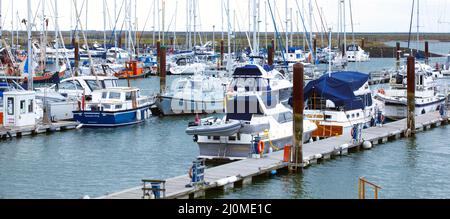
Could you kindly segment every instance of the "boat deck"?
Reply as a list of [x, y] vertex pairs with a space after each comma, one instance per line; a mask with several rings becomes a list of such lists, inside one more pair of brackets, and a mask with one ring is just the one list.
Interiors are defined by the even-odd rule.
[[[212, 189], [219, 189], [228, 190], [238, 184], [244, 185], [252, 182], [252, 178], [259, 175], [268, 174], [273, 170], [282, 169], [287, 167], [287, 163], [282, 162], [284, 151], [279, 151], [267, 155], [259, 159], [247, 159], [211, 168], [205, 170], [204, 178], [207, 185], [187, 189], [186, 185], [190, 183], [190, 179], [188, 175], [177, 176], [166, 180], [166, 194], [165, 198], [173, 199], [186, 198], [197, 198], [205, 196], [206, 192]], [[351, 136], [340, 136], [305, 144], [303, 147], [303, 157], [305, 167], [327, 159], [334, 157], [348, 154], [350, 149], [360, 149], [363, 143], [351, 143]], [[363, 130], [362, 137], [364, 141], [370, 141], [373, 146], [403, 137], [406, 130], [406, 119], [386, 124], [382, 127], [374, 127]], [[449, 120], [448, 118], [442, 118], [437, 112], [416, 116], [416, 128], [418, 132], [442, 125], [447, 124]], [[98, 199], [141, 199], [143, 195], [142, 185], [122, 191], [100, 197]]]

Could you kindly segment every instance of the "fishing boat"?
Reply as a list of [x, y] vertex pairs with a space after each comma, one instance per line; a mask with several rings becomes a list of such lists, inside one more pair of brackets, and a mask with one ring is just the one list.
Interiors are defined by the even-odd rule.
[[[225, 98], [225, 103], [226, 115], [222, 118], [209, 118], [196, 123], [187, 128], [186, 133], [194, 136], [194, 141], [198, 144], [200, 151], [200, 158], [213, 159], [239, 160], [248, 158], [252, 153], [252, 145], [261, 141], [267, 146], [262, 152], [266, 153], [272, 150], [280, 150], [287, 144], [292, 144], [292, 133], [293, 117], [292, 110], [282, 104], [282, 93], [292, 89], [292, 84], [286, 84], [281, 82], [285, 79], [281, 79], [268, 72], [258, 65], [247, 65], [245, 66], [236, 68]], [[312, 132], [317, 128], [315, 124], [305, 119], [304, 124], [304, 139], [309, 140]]]
[[346, 54], [348, 62], [365, 62], [370, 61], [370, 54], [364, 51], [360, 46], [355, 44], [352, 44], [347, 46]]
[[[438, 111], [444, 102], [445, 104], [446, 96], [442, 95], [437, 92], [437, 85], [435, 80], [431, 73], [427, 71], [420, 70], [420, 69], [416, 63], [415, 105], [415, 114], [418, 115], [424, 114], [430, 112]], [[397, 74], [394, 80], [391, 81], [391, 89], [380, 89], [374, 98], [385, 103], [385, 114], [388, 119], [395, 120], [406, 118], [407, 114], [407, 77], [401, 74]]]
[[304, 94], [307, 105], [304, 113], [305, 117], [315, 123], [319, 128], [312, 133], [313, 138], [324, 138], [350, 134], [354, 125], [361, 124], [364, 129], [375, 125], [375, 120], [382, 120], [383, 102], [373, 101], [372, 92], [369, 87], [369, 78], [368, 74], [357, 72], [346, 72], [336, 72], [324, 75], [320, 78], [312, 81], [308, 83], [304, 90]]
[[116, 77], [120, 79], [132, 79], [148, 77], [149, 76], [151, 72], [145, 72], [141, 62], [137, 61], [127, 61], [125, 64], [125, 68], [124, 68], [119, 72], [115, 74]]
[[225, 77], [213, 77], [200, 74], [195, 74], [197, 75], [179, 79], [173, 82], [171, 89], [167, 92], [157, 97], [155, 103], [155, 107], [152, 109], [154, 114], [165, 115], [165, 116], [172, 115], [206, 114], [215, 113], [224, 113], [224, 95], [226, 91], [226, 88], [229, 82]]
[[151, 113], [149, 109], [152, 104], [151, 98], [145, 96], [141, 96], [139, 88], [118, 87], [113, 88], [108, 88], [94, 91], [92, 97], [92, 101], [87, 102], [83, 99], [79, 110], [73, 112], [74, 119], [79, 122], [85, 127], [101, 128], [102, 127], [116, 127], [130, 125], [144, 122], [148, 118], [150, 117]]

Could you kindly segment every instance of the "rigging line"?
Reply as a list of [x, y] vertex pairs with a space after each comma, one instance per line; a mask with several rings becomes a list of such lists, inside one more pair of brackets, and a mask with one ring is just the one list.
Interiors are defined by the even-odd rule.
[[[151, 14], [152, 13], [148, 13], [146, 20], [144, 24], [144, 26], [139, 37], [138, 44], [142, 43], [141, 42], [142, 37], [145, 31], [145, 29], [147, 25], [149, 18]], [[153, 11], [152, 10], [154, 6], [152, 5], [149, 11]]]
[[[115, 34], [116, 33], [117, 25], [118, 22], [123, 9], [124, 3], [124, 2], [123, 0], [120, 8], [119, 13], [115, 19], [116, 19], [115, 21], [114, 28], [111, 34], [111, 36], [109, 42], [111, 44]], [[120, 34], [122, 34], [122, 31], [124, 23], [123, 21], [122, 24]], [[118, 36], [121, 37], [121, 36], [122, 35]]]
[[[244, 31], [245, 34], [248, 42], [247, 42], [251, 51], [253, 51], [253, 50], [250, 38], [249, 33], [248, 31]], [[242, 14], [240, 10], [240, 7], [236, 7], [238, 8], [238, 12], [241, 19], [241, 20], [245, 20], [246, 19], [242, 19]], [[238, 26], [239, 31], [241, 31], [241, 29], [239, 23], [240, 22], [236, 22]]]
[[[303, 25], [305, 38], [307, 39], [306, 41], [313, 59], [315, 62], [315, 58], [316, 58], [314, 54], [313, 50], [311, 46], [312, 42], [310, 42], [310, 38], [306, 27], [302, 13], [299, 13], [301, 20]], [[299, 11], [300, 11], [300, 6], [299, 8], [298, 0], [296, 0], [296, 4]]]
[[412, 9], [411, 14], [410, 25], [408, 39], [408, 49], [410, 49], [411, 35], [413, 19], [414, 11], [415, 0], [412, 0]]
[[279, 47], [280, 45], [280, 50], [282, 54], [283, 60], [285, 64], [286, 69], [286, 73], [290, 72], [289, 71], [285, 55], [284, 54], [283, 46], [282, 40], [278, 32], [278, 31], [274, 15], [273, 14], [272, 7], [269, 0], [268, 2], [267, 0], [270, 11], [270, 12], [273, 22], [275, 30], [276, 35], [278, 39]]
[[[326, 29], [324, 22], [323, 16], [317, 2], [317, 0], [315, 0], [315, 4], [318, 12], [319, 13], [319, 17], [321, 22], [322, 27], [322, 31], [325, 33], [327, 32]], [[326, 34], [326, 37], [328, 41], [329, 39], [328, 34]]]
[[351, 0], [349, 0], [350, 17], [351, 22], [352, 36], [352, 44], [355, 44], [355, 40], [354, 25], [353, 20], [352, 7]]

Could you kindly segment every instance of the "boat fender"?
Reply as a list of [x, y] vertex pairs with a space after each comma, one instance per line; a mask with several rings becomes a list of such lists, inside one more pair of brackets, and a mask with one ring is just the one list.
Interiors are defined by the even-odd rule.
[[372, 148], [372, 143], [369, 141], [364, 141], [363, 145], [362, 145], [364, 149], [368, 149]]
[[258, 154], [263, 154], [264, 153], [265, 145], [263, 141], [259, 141], [258, 144], [258, 148], [257, 146], [258, 152]]
[[382, 88], [378, 90], [378, 94], [379, 93], [383, 95], [385, 95], [385, 90]]
[[138, 121], [142, 120], [141, 116], [141, 112], [142, 111], [138, 110], [136, 112], [136, 120]]
[[80, 124], [76, 126], [77, 131], [78, 130], [82, 128], [83, 126], [83, 124]]

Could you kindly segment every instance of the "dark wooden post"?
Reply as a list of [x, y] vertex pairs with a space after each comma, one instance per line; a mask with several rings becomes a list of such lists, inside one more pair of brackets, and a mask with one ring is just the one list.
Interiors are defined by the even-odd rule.
[[415, 81], [415, 59], [412, 55], [407, 58], [407, 131], [406, 136], [408, 137], [415, 134]]
[[224, 58], [224, 40], [222, 39], [220, 43], [220, 66], [222, 67], [224, 63], [223, 64]]
[[293, 135], [293, 145], [291, 166], [290, 170], [296, 170], [302, 165], [303, 161], [302, 144], [303, 146], [303, 122], [304, 100], [304, 68], [303, 64], [297, 63], [293, 66], [294, 71], [293, 74], [293, 103], [292, 101], [293, 107], [294, 116]]
[[269, 66], [273, 66], [274, 62], [274, 52], [273, 47], [272, 45], [268, 45], [268, 64]]
[[429, 62], [429, 55], [430, 57], [429, 50], [429, 45], [428, 41], [425, 41], [425, 63], [428, 64]]
[[79, 46], [78, 37], [74, 37], [73, 39], [74, 51], [74, 64], [75, 76], [78, 76], [79, 64], [80, 57], [79, 52]]
[[160, 49], [160, 85], [160, 94], [162, 94], [165, 92], [166, 82], [166, 46], [162, 46]]
[[160, 63], [161, 59], [160, 61], [161, 53], [160, 55], [161, 51], [161, 43], [158, 39], [156, 46], [157, 52], [157, 64], [158, 62], [157, 69], [157, 74], [158, 76], [161, 75], [161, 67]]
[[[316, 57], [317, 53], [317, 40], [318, 39], [314, 38], [313, 43], [313, 51], [314, 57], [312, 58]], [[312, 64], [313, 63], [316, 61], [312, 60]]]
[[400, 52], [401, 54], [400, 46], [400, 42], [396, 42], [396, 66], [398, 71], [400, 67]]
[[364, 49], [365, 47], [365, 38], [362, 38], [361, 41], [361, 48]]
[[342, 57], [345, 57], [346, 56], [345, 52], [346, 48], [345, 49], [345, 44], [342, 44], [342, 52], [341, 50], [342, 54]]

